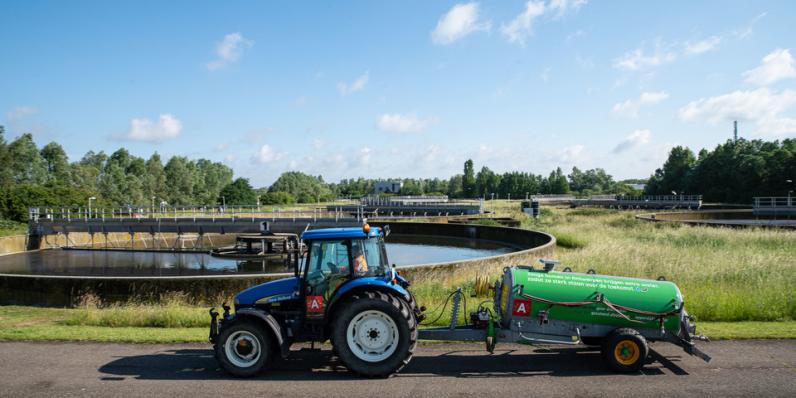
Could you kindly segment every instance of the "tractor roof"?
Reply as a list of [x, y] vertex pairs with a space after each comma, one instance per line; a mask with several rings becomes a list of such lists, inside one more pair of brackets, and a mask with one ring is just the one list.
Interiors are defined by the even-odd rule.
[[369, 233], [365, 234], [362, 227], [348, 227], [346, 228], [333, 228], [310, 230], [304, 232], [301, 236], [302, 240], [336, 239], [364, 238], [369, 237], [378, 237], [381, 233], [381, 228], [377, 227], [370, 227]]

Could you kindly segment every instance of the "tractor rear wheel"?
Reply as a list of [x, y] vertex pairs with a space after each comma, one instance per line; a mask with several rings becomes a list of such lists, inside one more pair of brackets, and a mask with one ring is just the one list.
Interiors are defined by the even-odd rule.
[[417, 343], [417, 324], [415, 316], [403, 299], [380, 292], [365, 292], [350, 299], [336, 315], [333, 326], [333, 344], [341, 361], [350, 371], [366, 377], [387, 377], [401, 370], [411, 359]]
[[259, 325], [251, 321], [238, 321], [223, 328], [216, 341], [215, 347], [215, 356], [225, 370], [236, 377], [251, 377], [264, 369], [273, 356], [273, 346], [270, 335]]

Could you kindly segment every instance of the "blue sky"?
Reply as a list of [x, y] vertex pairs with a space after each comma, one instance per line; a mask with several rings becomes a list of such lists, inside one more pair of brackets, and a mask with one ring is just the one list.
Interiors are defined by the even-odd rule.
[[145, 158], [153, 152], [223, 161], [256, 186], [268, 185], [284, 170], [322, 174], [329, 182], [348, 177], [447, 177], [459, 171], [467, 157], [496, 171], [521, 170], [546, 175], [553, 167], [602, 167], [617, 178], [647, 177], [659, 167], [672, 145], [710, 148], [732, 136], [732, 120], [739, 120], [742, 137], [775, 139], [796, 136], [796, 3], [756, 1], [656, 2], [624, 1], [533, 0], [497, 2], [146, 2], [3, 2], [0, 8], [0, 124], [7, 126], [7, 139], [31, 131], [39, 145], [58, 140], [74, 161], [90, 150], [112, 152], [121, 146]]

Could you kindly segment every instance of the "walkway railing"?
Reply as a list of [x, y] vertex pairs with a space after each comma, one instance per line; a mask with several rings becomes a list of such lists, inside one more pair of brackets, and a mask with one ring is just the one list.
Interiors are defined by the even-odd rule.
[[291, 218], [345, 218], [350, 216], [342, 210], [341, 206], [320, 206], [313, 205], [282, 207], [249, 205], [227, 206], [165, 206], [153, 207], [149, 206], [93, 207], [29, 207], [29, 222], [38, 222], [42, 220], [54, 221], [105, 220], [173, 219], [245, 219], [268, 218], [272, 219]]
[[796, 197], [789, 196], [785, 197], [754, 197], [754, 209], [761, 208], [792, 208], [796, 207]]

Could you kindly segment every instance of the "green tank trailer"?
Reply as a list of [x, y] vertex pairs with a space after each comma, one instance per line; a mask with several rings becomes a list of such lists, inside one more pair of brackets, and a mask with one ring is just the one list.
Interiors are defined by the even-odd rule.
[[694, 344], [694, 340], [708, 340], [702, 336], [695, 336], [695, 326], [692, 319], [685, 310], [682, 294], [674, 283], [663, 280], [649, 280], [601, 275], [594, 273], [559, 272], [554, 270], [557, 261], [541, 260], [543, 267], [517, 266], [506, 268], [494, 286], [495, 296], [492, 310], [483, 304], [470, 315], [469, 325], [457, 326], [456, 321], [462, 296], [460, 289], [452, 295], [453, 303], [452, 317], [449, 327], [420, 330], [420, 339], [485, 341], [488, 350], [492, 351], [498, 341], [547, 344], [582, 344], [600, 347], [605, 361], [612, 370], [627, 372], [641, 369], [649, 352], [648, 342], [663, 341], [679, 345], [688, 353], [710, 362], [710, 357], [699, 350]]

